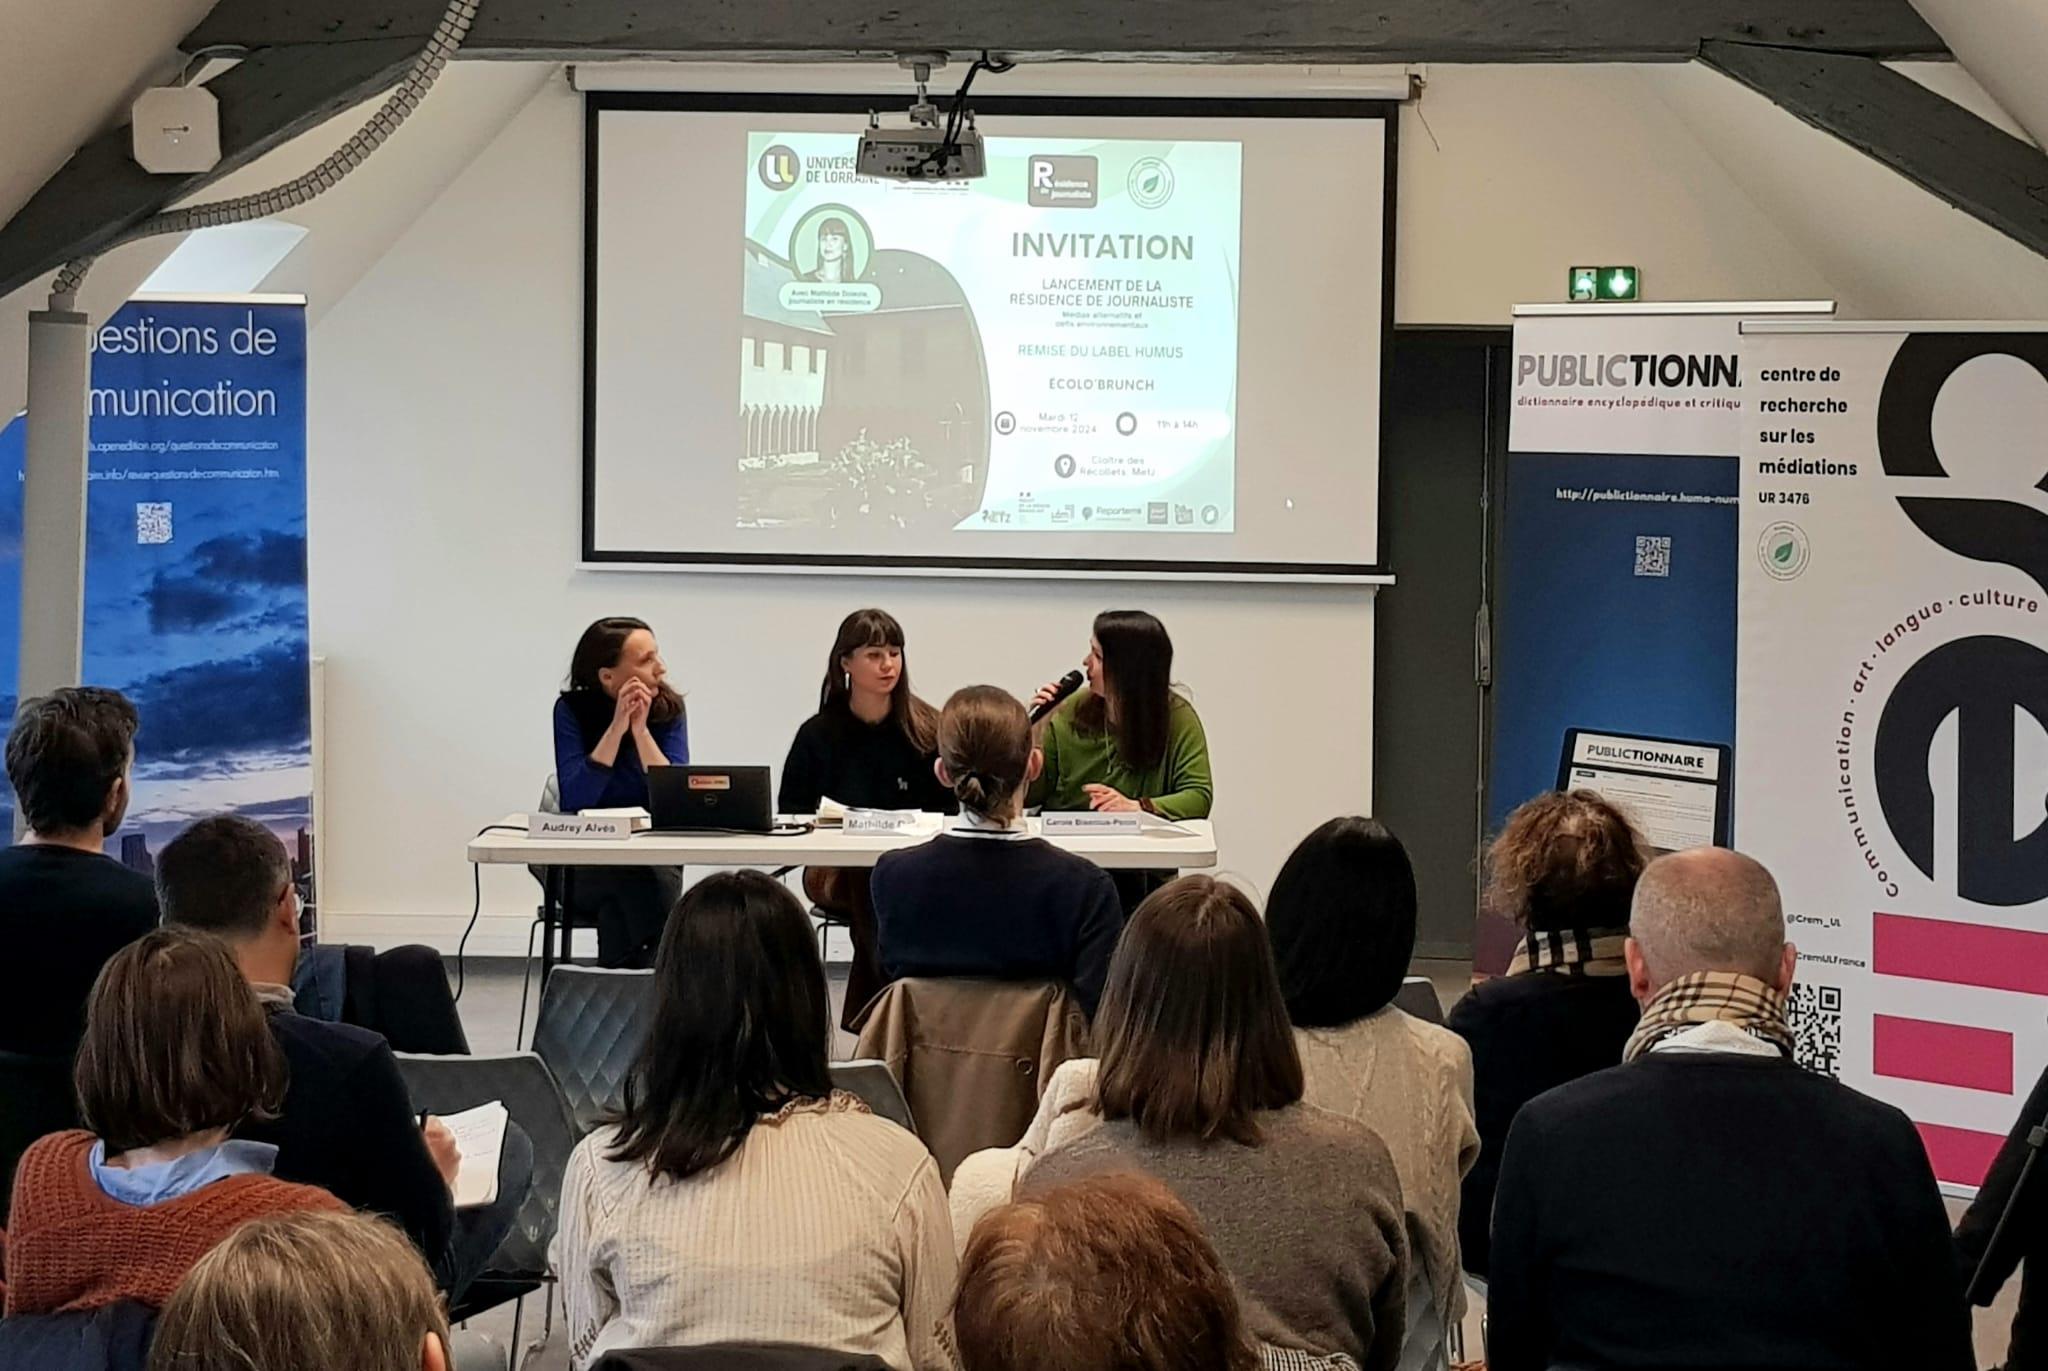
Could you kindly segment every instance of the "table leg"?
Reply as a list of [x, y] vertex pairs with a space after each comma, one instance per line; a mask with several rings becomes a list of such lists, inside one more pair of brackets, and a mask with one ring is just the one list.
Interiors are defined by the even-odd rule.
[[575, 872], [574, 867], [564, 867], [557, 921], [560, 939], [560, 946], [556, 960], [563, 965], [572, 962], [574, 925], [572, 912]]
[[555, 930], [564, 913], [564, 902], [560, 896], [566, 868], [555, 866], [547, 868], [547, 877], [543, 884], [540, 985], [543, 993], [554, 962]]

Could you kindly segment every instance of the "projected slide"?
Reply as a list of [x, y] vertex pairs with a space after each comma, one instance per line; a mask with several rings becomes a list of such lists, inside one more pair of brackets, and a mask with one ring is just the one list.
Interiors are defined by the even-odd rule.
[[738, 476], [732, 526], [744, 529], [1004, 533], [1229, 534], [1235, 531], [1242, 151], [1238, 141], [991, 136], [985, 180], [925, 185], [855, 178], [853, 135], [772, 127], [751, 129], [734, 180], [744, 179], [744, 240], [733, 268], [741, 274]]
[[1009, 575], [1377, 576], [1381, 349], [1388, 325], [1392, 107], [1369, 101], [1258, 99], [1105, 101], [991, 97], [977, 108], [988, 174], [970, 181], [918, 185], [857, 177], [854, 164], [871, 97], [596, 91], [587, 97], [582, 551], [588, 563], [811, 572], [846, 569]]

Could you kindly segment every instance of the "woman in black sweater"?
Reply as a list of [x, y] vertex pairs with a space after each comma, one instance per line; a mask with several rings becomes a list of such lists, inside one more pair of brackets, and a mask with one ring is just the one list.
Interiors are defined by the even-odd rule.
[[1476, 1125], [1482, 1142], [1479, 1157], [1464, 1179], [1458, 1220], [1464, 1269], [1483, 1278], [1488, 1269], [1494, 1191], [1509, 1127], [1523, 1104], [1554, 1087], [1620, 1063], [1624, 1047], [1640, 1016], [1622, 956], [1633, 892], [1646, 860], [1643, 842], [1624, 815], [1601, 797], [1584, 790], [1543, 794], [1515, 809], [1490, 850], [1488, 904], [1525, 930], [1507, 974], [1478, 984], [1453, 1007], [1446, 1024], [1472, 1048]]
[[[798, 729], [783, 767], [777, 805], [783, 814], [814, 814], [826, 798], [850, 808], [926, 810], [950, 814], [956, 806], [950, 791], [937, 781], [934, 770], [938, 713], [910, 689], [903, 627], [884, 610], [857, 609], [841, 622], [827, 661], [818, 711]], [[875, 955], [874, 915], [865, 868], [813, 868], [804, 873], [805, 894], [824, 912], [847, 924], [854, 949], [841, 1016], [846, 1028], [883, 983]]]
[[959, 800], [960, 816], [951, 831], [915, 848], [885, 854], [874, 868], [872, 888], [882, 969], [890, 979], [912, 975], [1064, 980], [1092, 1018], [1123, 921], [1116, 887], [1106, 873], [1085, 859], [1031, 836], [1020, 818], [1026, 790], [1043, 765], [1023, 704], [996, 686], [973, 686], [951, 696], [940, 719], [938, 776]]

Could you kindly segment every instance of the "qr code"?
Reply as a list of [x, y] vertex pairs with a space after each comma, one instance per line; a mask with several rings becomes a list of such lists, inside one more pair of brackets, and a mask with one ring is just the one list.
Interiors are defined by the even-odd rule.
[[1794, 1059], [1801, 1067], [1839, 1079], [1842, 1023], [1842, 992], [1837, 986], [1794, 984], [1786, 1007], [1788, 1022], [1794, 1036]]
[[136, 542], [143, 545], [158, 545], [171, 543], [173, 537], [172, 504], [167, 502], [153, 503], [139, 503], [135, 506], [136, 522]]
[[1672, 539], [1668, 536], [1638, 536], [1635, 541], [1634, 574], [1639, 577], [1669, 577]]

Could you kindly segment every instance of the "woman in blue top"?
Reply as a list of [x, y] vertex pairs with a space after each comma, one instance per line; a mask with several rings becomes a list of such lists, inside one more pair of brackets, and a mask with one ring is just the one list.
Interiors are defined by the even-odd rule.
[[[666, 683], [666, 670], [650, 627], [638, 618], [609, 616], [587, 627], [573, 652], [567, 686], [556, 701], [553, 720], [557, 781], [562, 812], [647, 805], [647, 766], [688, 764], [687, 717], [682, 697]], [[597, 926], [600, 965], [650, 967], [654, 945], [681, 890], [681, 872], [673, 867], [594, 867], [574, 871], [568, 894], [571, 921]]]

